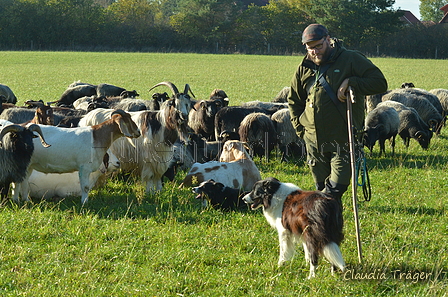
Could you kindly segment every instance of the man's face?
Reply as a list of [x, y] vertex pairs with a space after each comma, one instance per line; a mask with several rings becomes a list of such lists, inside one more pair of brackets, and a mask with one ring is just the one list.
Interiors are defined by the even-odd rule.
[[330, 55], [330, 53], [331, 49], [329, 41], [329, 36], [327, 36], [317, 41], [313, 41], [306, 43], [306, 48], [308, 53], [308, 57], [317, 65], [321, 65], [322, 64], [327, 60]]

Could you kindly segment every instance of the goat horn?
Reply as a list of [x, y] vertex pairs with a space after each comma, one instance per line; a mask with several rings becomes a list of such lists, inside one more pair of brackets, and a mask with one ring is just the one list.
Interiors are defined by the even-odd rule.
[[127, 114], [124, 110], [120, 109], [116, 109], [118, 110], [114, 110], [111, 115], [111, 117], [116, 114], [119, 114], [123, 116]]
[[32, 131], [33, 132], [37, 132], [39, 135], [41, 142], [42, 146], [46, 148], [51, 146], [51, 145], [46, 143], [41, 129], [39, 125], [33, 124], [32, 124], [28, 126], [28, 130]]
[[50, 106], [52, 104], [54, 104], [60, 101], [58, 99], [57, 101], [47, 102], [47, 105]]
[[187, 92], [190, 91], [190, 92], [194, 99], [195, 97], [195, 96], [192, 91], [189, 85], [190, 84], [186, 84], [185, 86], [184, 93], [185, 95], [189, 93]]
[[31, 106], [42, 107], [40, 108], [44, 107], [44, 103], [40, 101], [33, 101], [29, 100], [24, 103]]
[[4, 127], [1, 131], [0, 134], [0, 147], [2, 144], [2, 140], [5, 135], [10, 132], [18, 132], [23, 130], [25, 128], [19, 125], [16, 125], [12, 124], [14, 125], [9, 125]]
[[164, 82], [162, 82], [157, 84], [149, 89], [149, 91], [150, 91], [155, 88], [161, 85], [164, 85], [170, 88], [174, 94], [175, 95], [179, 94], [179, 92], [177, 88], [173, 83], [166, 81]]

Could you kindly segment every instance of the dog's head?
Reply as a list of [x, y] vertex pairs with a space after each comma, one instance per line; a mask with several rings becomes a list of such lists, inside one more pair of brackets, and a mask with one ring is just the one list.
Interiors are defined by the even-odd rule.
[[262, 207], [266, 210], [271, 204], [271, 200], [273, 196], [279, 188], [281, 184], [281, 182], [275, 178], [271, 177], [263, 180], [258, 181], [255, 183], [251, 192], [242, 198], [244, 202], [250, 205], [252, 210], [259, 209], [257, 208]]
[[212, 179], [208, 179], [210, 180], [204, 181], [197, 186], [192, 188], [192, 191], [197, 194], [196, 199], [201, 199], [205, 201], [209, 200], [216, 196], [217, 196], [218, 193], [222, 192], [225, 186], [222, 183], [216, 182]]

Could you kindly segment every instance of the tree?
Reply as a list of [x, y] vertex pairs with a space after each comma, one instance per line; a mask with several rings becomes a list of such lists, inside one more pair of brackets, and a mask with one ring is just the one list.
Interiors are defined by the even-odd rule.
[[213, 48], [217, 42], [226, 44], [229, 33], [232, 29], [232, 25], [236, 16], [241, 9], [241, 3], [237, 1], [231, 0], [217, 1], [219, 0], [180, 0], [178, 3], [179, 9], [176, 13], [172, 15], [170, 24], [179, 35], [183, 37], [183, 44], [191, 48]]
[[159, 5], [157, 1], [141, 0], [120, 0], [107, 7], [107, 11], [111, 13], [113, 17], [120, 25], [118, 28], [121, 33], [120, 35], [122, 43], [128, 41], [128, 45], [141, 46], [149, 46], [154, 44], [155, 23], [155, 19], [159, 9]]
[[430, 21], [439, 22], [442, 18], [444, 14], [442, 13], [444, 12], [439, 9], [442, 7], [447, 4], [448, 4], [448, 1], [444, 0], [420, 0], [420, 9], [421, 19], [424, 21]]
[[300, 40], [301, 36], [301, 29], [309, 23], [309, 19], [306, 14], [295, 5], [291, 5], [288, 1], [277, 1], [271, 0], [268, 5], [260, 6], [251, 5], [241, 14], [236, 22], [235, 29], [233, 34], [235, 43], [239, 45], [244, 51], [253, 51], [267, 53], [275, 53], [296, 52], [302, 48]]
[[392, 5], [394, 4], [395, 0], [315, 0], [312, 5], [307, 6], [305, 9], [311, 18], [317, 22], [327, 26], [332, 36], [342, 39], [347, 46], [356, 48], [375, 39], [389, 35], [397, 30], [402, 25], [399, 19], [400, 13], [392, 9]]

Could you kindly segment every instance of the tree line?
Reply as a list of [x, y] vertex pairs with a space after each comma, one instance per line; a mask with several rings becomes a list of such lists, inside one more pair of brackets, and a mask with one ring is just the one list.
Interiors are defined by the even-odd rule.
[[428, 27], [421, 25], [407, 25], [400, 21], [401, 12], [392, 8], [394, 0], [272, 0], [251, 0], [78, 0], [0, 0], [0, 50], [48, 50], [129, 51], [186, 52], [211, 53], [282, 54], [304, 53], [304, 48], [301, 42], [301, 32], [310, 23], [318, 22], [326, 25], [332, 36], [341, 39], [346, 47], [360, 50], [370, 55], [419, 58], [448, 58], [448, 26], [438, 25]]

